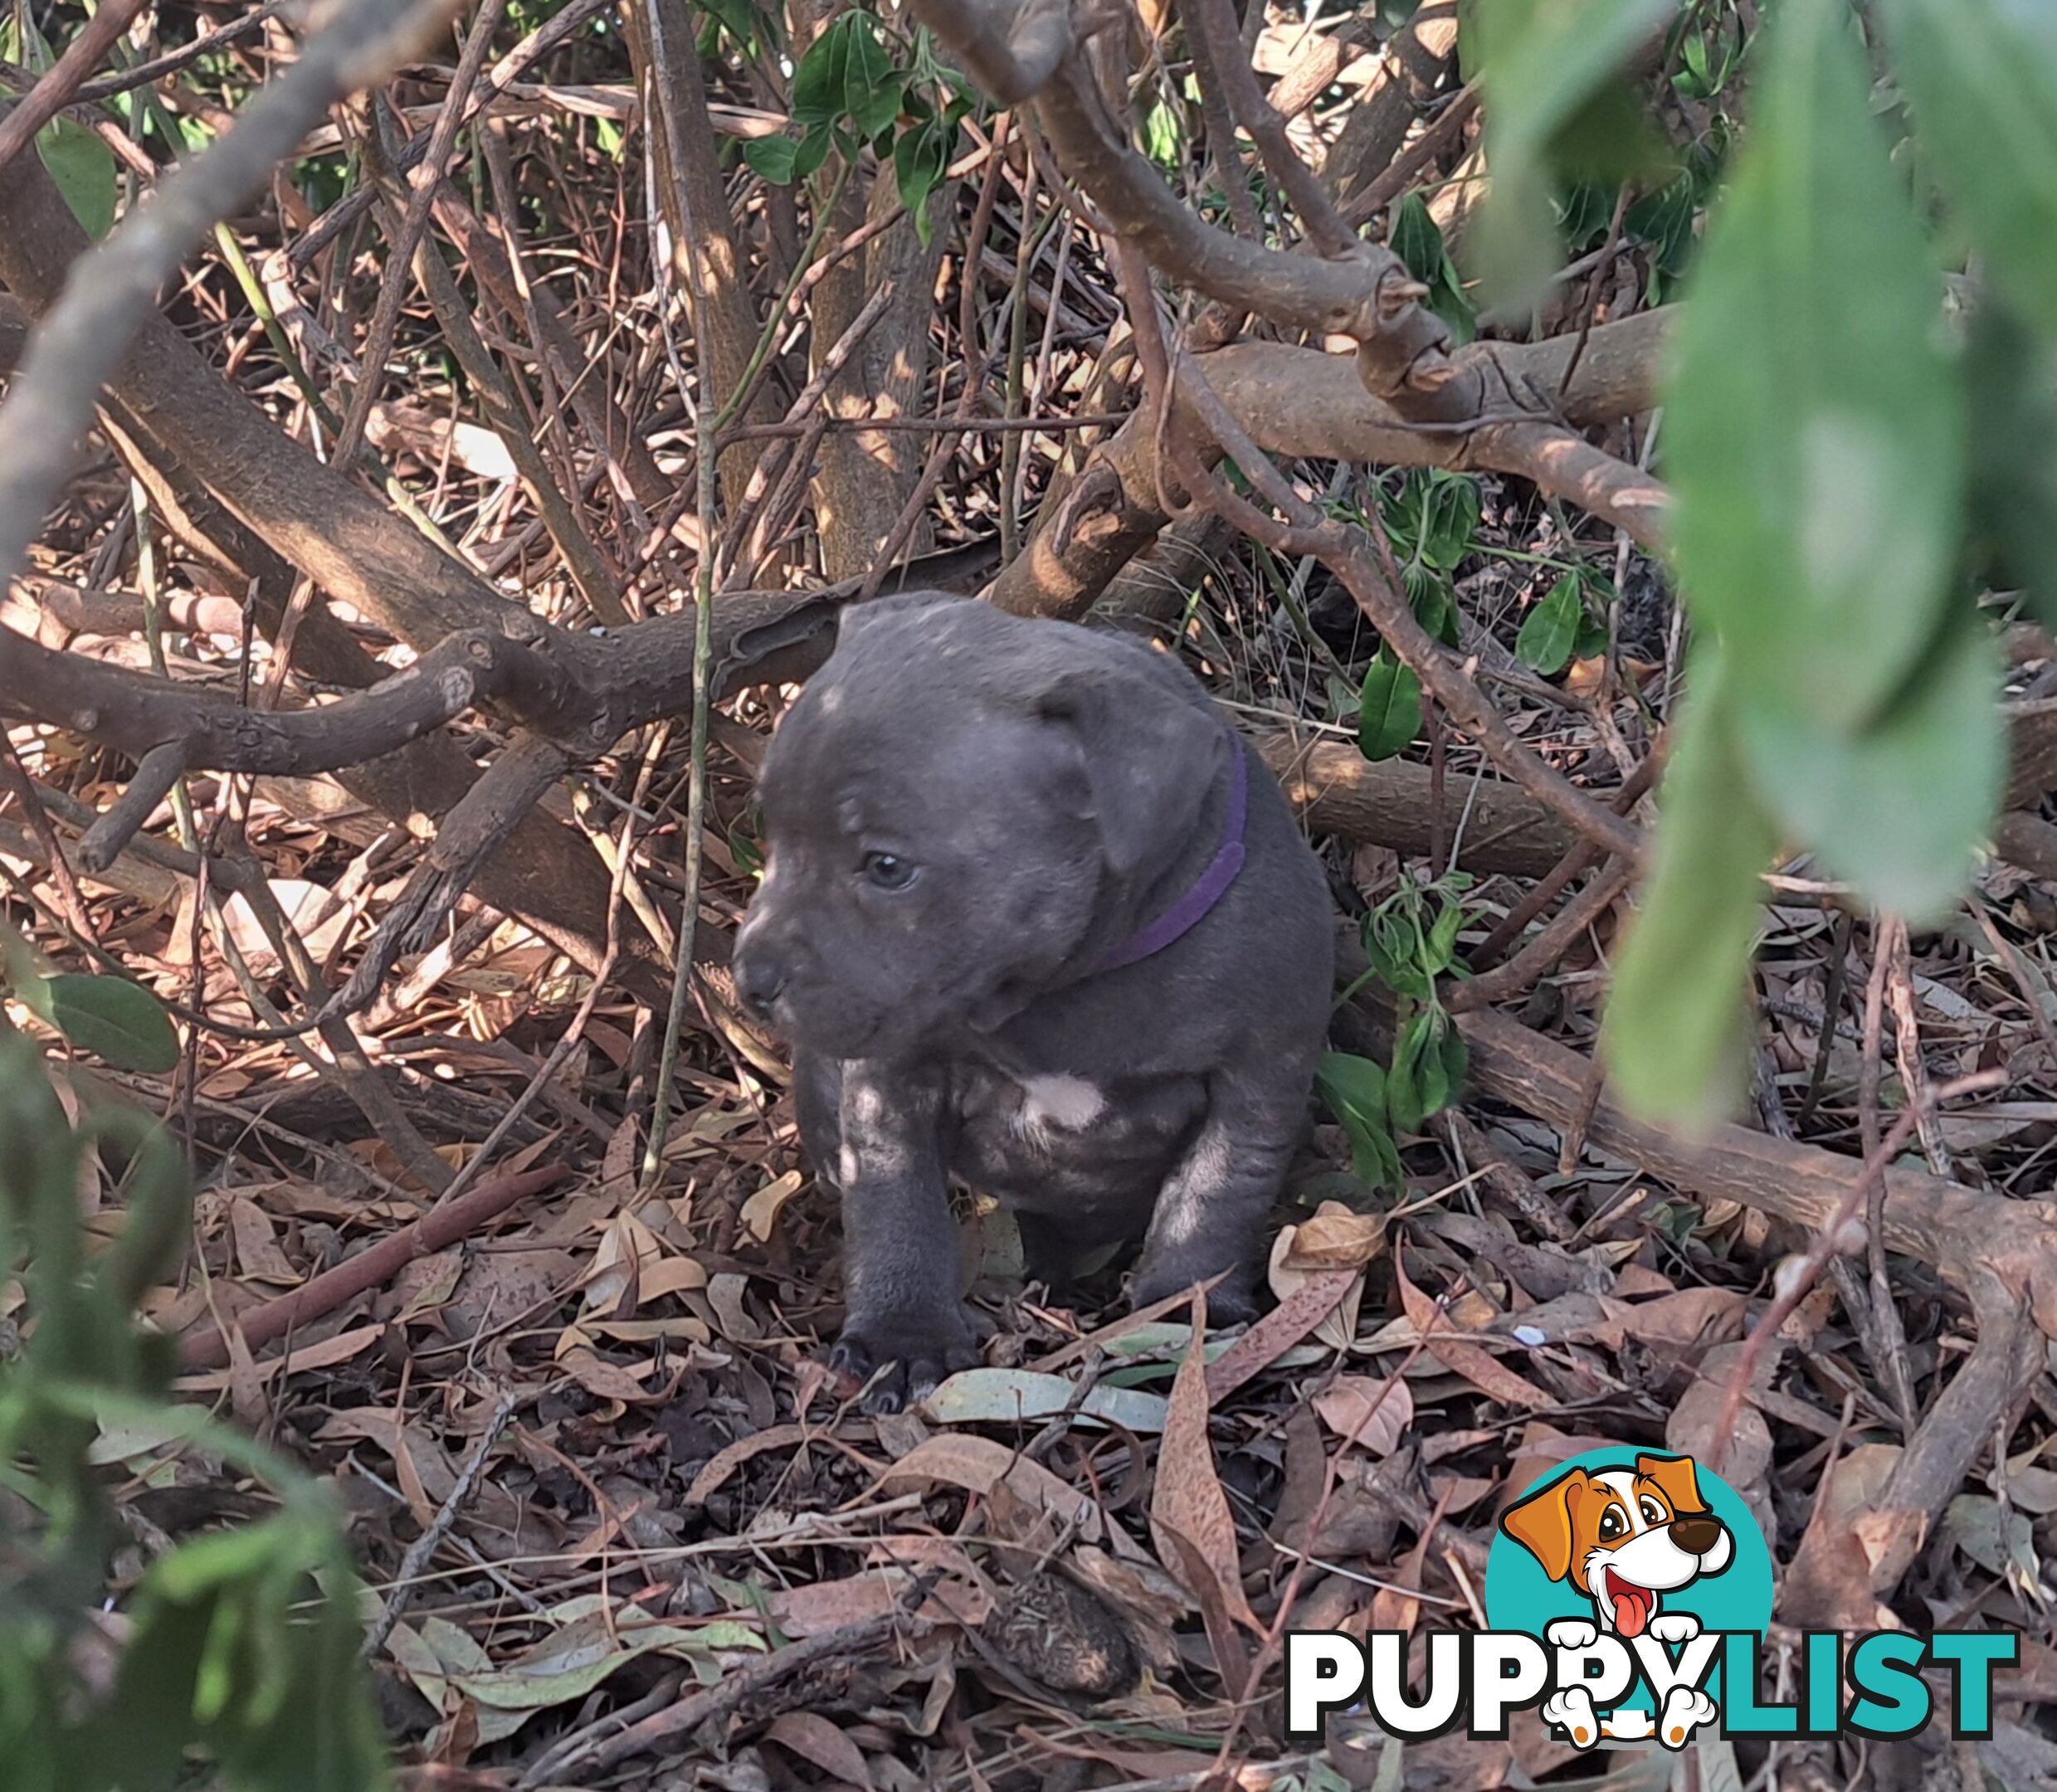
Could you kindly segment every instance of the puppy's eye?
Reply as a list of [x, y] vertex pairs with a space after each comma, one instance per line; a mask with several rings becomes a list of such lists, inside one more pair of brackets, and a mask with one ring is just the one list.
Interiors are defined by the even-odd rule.
[[866, 854], [862, 864], [863, 875], [875, 887], [888, 891], [897, 891], [905, 888], [914, 880], [918, 867], [899, 855], [885, 851]]
[[1611, 1541], [1625, 1534], [1627, 1527], [1625, 1517], [1620, 1507], [1611, 1504], [1603, 1513], [1599, 1524], [1599, 1536], [1602, 1541]]
[[1641, 1514], [1646, 1522], [1653, 1526], [1665, 1524], [1669, 1521], [1669, 1515], [1658, 1501], [1650, 1496], [1644, 1496], [1640, 1501]]

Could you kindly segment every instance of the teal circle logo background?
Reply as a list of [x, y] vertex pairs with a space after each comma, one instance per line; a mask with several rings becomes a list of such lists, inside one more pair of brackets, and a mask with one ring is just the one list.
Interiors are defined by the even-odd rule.
[[[1762, 1534], [1748, 1507], [1728, 1483], [1695, 1460], [1694, 1475], [1701, 1496], [1732, 1535], [1733, 1554], [1726, 1569], [1663, 1595], [1660, 1611], [1690, 1613], [1705, 1631], [1766, 1631], [1773, 1605], [1773, 1566]], [[1542, 1638], [1551, 1622], [1570, 1618], [1596, 1622], [1593, 1603], [1567, 1580], [1552, 1581], [1530, 1551], [1499, 1529], [1497, 1523], [1487, 1562], [1484, 1596], [1488, 1623], [1494, 1630], [1524, 1632]], [[1576, 1468], [1591, 1473], [1634, 1469], [1637, 1455], [1670, 1456], [1669, 1451], [1616, 1448], [1590, 1451], [1572, 1458], [1535, 1478], [1518, 1497], [1523, 1498]], [[1640, 1682], [1625, 1704], [1648, 1706], [1648, 1689]], [[1718, 1699], [1718, 1667], [1708, 1687]]]

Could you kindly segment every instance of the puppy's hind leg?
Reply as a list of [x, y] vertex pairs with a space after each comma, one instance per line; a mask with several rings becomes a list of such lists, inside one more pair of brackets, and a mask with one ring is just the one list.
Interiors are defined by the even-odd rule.
[[1210, 1083], [1208, 1108], [1199, 1132], [1159, 1193], [1131, 1291], [1132, 1304], [1144, 1307], [1219, 1273], [1226, 1277], [1207, 1297], [1210, 1322], [1229, 1326], [1255, 1317], [1255, 1282], [1263, 1229], [1283, 1182], [1304, 1121], [1312, 1065], [1248, 1070], [1241, 1067], [1218, 1073]]

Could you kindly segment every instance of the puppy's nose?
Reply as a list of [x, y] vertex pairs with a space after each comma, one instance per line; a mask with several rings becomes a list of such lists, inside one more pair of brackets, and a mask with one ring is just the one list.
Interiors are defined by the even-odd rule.
[[787, 985], [787, 971], [777, 955], [760, 947], [753, 947], [733, 961], [738, 992], [744, 1005], [760, 1018], [765, 1018]]
[[1682, 1551], [1696, 1556], [1704, 1556], [1713, 1548], [1721, 1533], [1720, 1522], [1713, 1517], [1704, 1515], [1675, 1518], [1668, 1528], [1672, 1540]]

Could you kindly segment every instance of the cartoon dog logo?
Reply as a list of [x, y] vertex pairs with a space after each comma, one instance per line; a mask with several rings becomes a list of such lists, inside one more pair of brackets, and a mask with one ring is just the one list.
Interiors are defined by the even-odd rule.
[[[1734, 1558], [1733, 1536], [1700, 1494], [1693, 1458], [1638, 1454], [1633, 1468], [1595, 1473], [1577, 1467], [1521, 1499], [1501, 1517], [1501, 1531], [1534, 1556], [1549, 1579], [1567, 1583], [1591, 1600], [1596, 1623], [1562, 1619], [1548, 1627], [1548, 1641], [1565, 1649], [1588, 1647], [1605, 1631], [1630, 1642], [1646, 1633], [1663, 1644], [1685, 1643], [1699, 1634], [1699, 1621], [1689, 1614], [1662, 1610], [1663, 1596], [1724, 1570]], [[1574, 1687], [1546, 1700], [1540, 1714], [1582, 1747], [1602, 1735], [1625, 1740], [1652, 1733], [1648, 1714], [1625, 1709], [1599, 1721], [1589, 1694]], [[1668, 1695], [1655, 1727], [1665, 1737], [1684, 1736], [1718, 1714], [1712, 1700], [1700, 1690], [1679, 1686]]]

